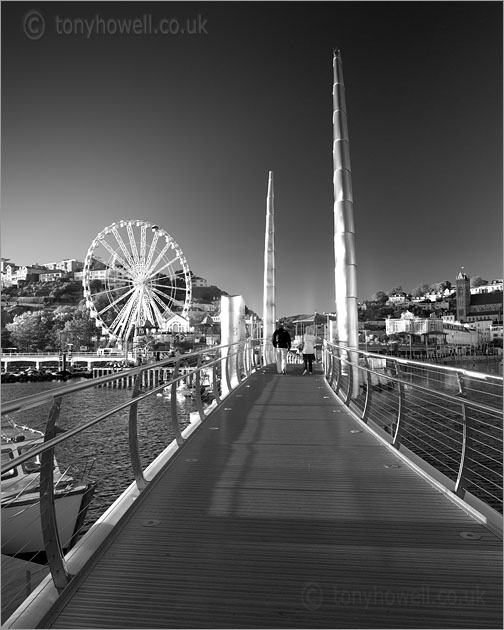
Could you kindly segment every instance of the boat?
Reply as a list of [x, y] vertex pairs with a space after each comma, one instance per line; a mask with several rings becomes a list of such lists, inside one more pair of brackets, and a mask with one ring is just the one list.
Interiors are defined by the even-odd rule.
[[[44, 551], [44, 547], [40, 514], [40, 475], [41, 463], [40, 456], [36, 456], [2, 474], [1, 480], [1, 553], [8, 555], [33, 555]], [[96, 486], [89, 478], [93, 462], [88, 462], [84, 471], [75, 477], [61, 470], [55, 460], [53, 478], [56, 519], [61, 547], [65, 552], [74, 545], [84, 522], [85, 516]], [[40, 431], [9, 421], [2, 420], [1, 441], [2, 466], [23, 454], [30, 449], [44, 442], [44, 434]]]

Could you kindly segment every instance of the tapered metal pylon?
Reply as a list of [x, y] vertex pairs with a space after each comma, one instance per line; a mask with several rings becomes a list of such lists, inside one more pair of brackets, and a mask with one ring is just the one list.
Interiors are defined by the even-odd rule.
[[[337, 48], [333, 55], [334, 82], [333, 87], [333, 127], [334, 139], [333, 143], [334, 185], [334, 240], [335, 262], [335, 296], [338, 343], [358, 350], [357, 288], [356, 279], [355, 234], [353, 214], [353, 200], [350, 157], [345, 94], [341, 54]], [[354, 392], [358, 392], [358, 381], [354, 377]]]
[[268, 364], [274, 362], [274, 349], [272, 345], [271, 339], [276, 326], [275, 263], [274, 220], [274, 203], [273, 172], [269, 170], [265, 236], [264, 261], [263, 311], [263, 363]]

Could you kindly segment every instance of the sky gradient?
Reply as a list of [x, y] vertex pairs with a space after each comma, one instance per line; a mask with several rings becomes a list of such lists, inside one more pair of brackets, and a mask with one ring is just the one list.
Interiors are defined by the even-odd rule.
[[[144, 219], [158, 224], [179, 243], [193, 272], [231, 294], [242, 294], [248, 307], [262, 314], [264, 236], [268, 171], [274, 171], [277, 316], [334, 310], [332, 115], [332, 49], [341, 49], [346, 93], [353, 185], [358, 296], [360, 301], [399, 285], [409, 292], [421, 283], [453, 282], [462, 265], [470, 276], [502, 279], [502, 134], [502, 4], [498, 2], [171, 3], [2, 3], [2, 8], [2, 188], [1, 255], [20, 265], [84, 257], [92, 241], [103, 228], [120, 219]], [[121, 20], [147, 20], [155, 27], [163, 19], [201, 31], [194, 34], [111, 34]], [[45, 29], [41, 37], [37, 23], [24, 18], [34, 8], [44, 17]], [[96, 33], [79, 33], [77, 18], [95, 21]]]

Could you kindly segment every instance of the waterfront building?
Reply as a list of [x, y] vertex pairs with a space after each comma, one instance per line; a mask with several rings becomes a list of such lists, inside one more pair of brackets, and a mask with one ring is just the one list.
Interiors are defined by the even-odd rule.
[[194, 302], [194, 300], [191, 304], [191, 310], [200, 311], [207, 312], [205, 313], [210, 313], [214, 312], [220, 308], [216, 307], [216, 306], [215, 302], [210, 303], [200, 302]]
[[389, 316], [385, 321], [386, 327], [386, 335], [406, 333], [414, 335], [423, 336], [427, 335], [439, 337], [443, 340], [443, 321], [433, 314], [426, 318], [416, 316], [408, 310], [401, 314], [400, 318], [393, 318]]
[[56, 271], [57, 270], [61, 270], [68, 273], [71, 273], [82, 270], [84, 266], [83, 262], [73, 258], [66, 259], [56, 262], [44, 263], [43, 266], [50, 270]]
[[500, 340], [502, 346], [503, 336], [503, 326], [502, 319], [500, 322], [496, 324], [492, 323], [490, 327], [490, 342], [494, 342], [498, 340]]
[[3, 287], [18, 286], [24, 282], [38, 282], [41, 274], [47, 272], [46, 268], [39, 265], [31, 266], [26, 265], [20, 266], [11, 263], [6, 265], [5, 268], [1, 275], [1, 283]]
[[489, 326], [477, 326], [456, 321], [452, 315], [440, 318], [433, 313], [428, 317], [416, 317], [409, 311], [404, 311], [399, 319], [390, 317], [386, 319], [386, 335], [393, 335], [409, 334], [412, 338], [418, 337], [426, 346], [433, 345], [440, 349], [449, 347], [456, 348], [474, 348], [481, 347], [490, 341]]
[[176, 334], [181, 333], [189, 333], [194, 331], [194, 328], [190, 324], [189, 320], [175, 313], [169, 318], [165, 321], [163, 328], [163, 332], [167, 332]]
[[407, 305], [411, 302], [410, 297], [404, 292], [393, 294], [391, 294], [388, 298], [387, 306], [388, 305], [398, 306]]
[[[487, 287], [486, 291], [476, 291], [473, 293], [470, 287], [470, 279], [462, 270], [458, 275], [456, 281], [456, 319], [460, 322], [474, 322], [483, 320], [487, 320], [495, 322], [502, 322], [503, 296], [502, 289], [495, 288], [503, 285], [498, 280], [482, 287]], [[490, 292], [488, 289], [489, 286], [495, 287]]]
[[208, 285], [207, 280], [203, 278], [193, 275], [192, 276], [191, 280], [193, 288], [207, 287]]
[[70, 279], [72, 275], [67, 272], [62, 270], [55, 270], [40, 274], [38, 281], [41, 282], [53, 282], [57, 280]]
[[471, 323], [470, 327], [475, 329], [478, 333], [479, 345], [486, 346], [492, 342], [493, 338], [492, 332], [493, 322], [490, 320], [481, 320], [479, 321], [475, 321]]
[[461, 270], [456, 279], [456, 320], [460, 322], [465, 322], [468, 314], [471, 297], [470, 290], [470, 278]]
[[501, 293], [503, 290], [503, 279], [496, 279], [498, 280], [493, 280], [487, 284], [481, 285], [477, 287], [471, 287], [470, 292], [471, 290], [471, 295], [483, 293], [491, 293], [500, 291]]

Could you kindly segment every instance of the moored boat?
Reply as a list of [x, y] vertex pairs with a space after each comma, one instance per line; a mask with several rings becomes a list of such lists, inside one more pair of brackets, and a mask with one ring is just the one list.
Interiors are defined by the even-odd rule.
[[[44, 548], [40, 510], [40, 475], [41, 461], [39, 456], [35, 456], [2, 474], [1, 491], [2, 553], [7, 555], [30, 554], [41, 552]], [[89, 469], [77, 478], [61, 470], [55, 461], [54, 470], [54, 495], [56, 519], [61, 547], [65, 550], [70, 549], [76, 541], [78, 533], [81, 528], [96, 485], [88, 479]], [[31, 428], [11, 422], [2, 424], [2, 467], [44, 441], [44, 433]]]

